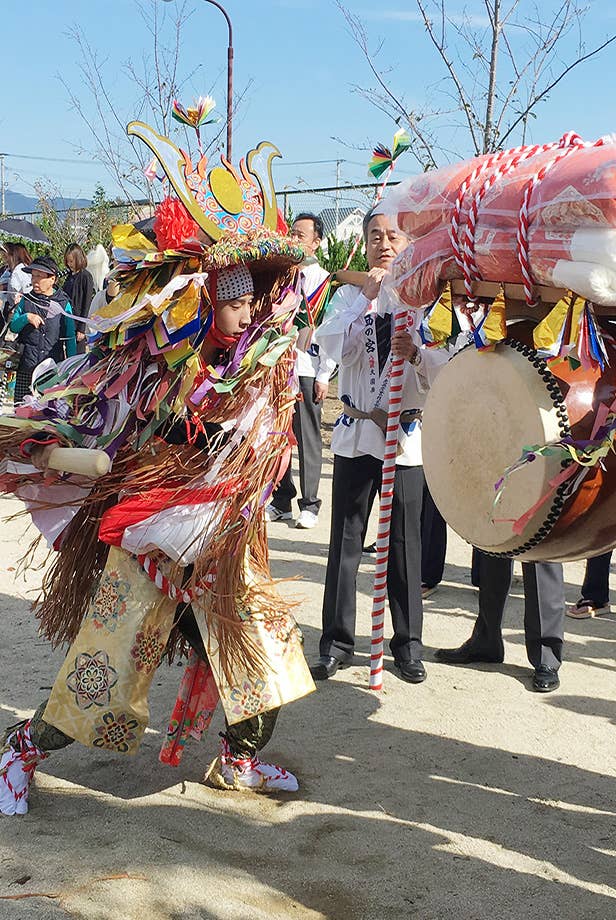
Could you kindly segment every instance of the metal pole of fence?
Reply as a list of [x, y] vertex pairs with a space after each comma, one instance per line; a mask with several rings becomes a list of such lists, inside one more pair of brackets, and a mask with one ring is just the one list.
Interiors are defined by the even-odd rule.
[[340, 177], [340, 167], [342, 161], [338, 159], [336, 162], [336, 185], [335, 208], [335, 231], [336, 235], [339, 223], [339, 211], [340, 199], [339, 195]]
[[5, 153], [0, 153], [0, 190], [1, 188], [0, 197], [0, 212], [4, 217], [6, 208], [5, 207]]

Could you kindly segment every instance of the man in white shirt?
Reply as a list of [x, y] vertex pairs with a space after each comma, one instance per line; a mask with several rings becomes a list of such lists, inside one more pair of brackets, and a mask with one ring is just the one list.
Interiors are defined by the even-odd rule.
[[378, 316], [377, 301], [382, 281], [394, 258], [409, 242], [385, 215], [369, 212], [363, 223], [369, 272], [363, 288], [345, 285], [336, 294], [315, 337], [322, 351], [339, 364], [339, 395], [345, 407], [333, 430], [332, 447], [334, 454], [331, 534], [323, 603], [323, 631], [320, 643], [320, 657], [310, 670], [315, 679], [327, 679], [352, 661], [355, 640], [356, 580], [372, 500], [380, 486], [385, 438], [382, 427], [387, 414], [391, 354], [406, 358], [392, 514], [387, 585], [394, 632], [390, 647], [398, 673], [406, 682], [419, 683], [427, 677], [422, 660], [421, 530], [420, 525], [424, 480], [421, 455], [421, 411], [433, 372], [449, 358], [445, 349], [422, 350], [416, 328], [421, 317], [418, 311], [410, 311], [408, 331], [392, 334], [392, 313]]
[[[297, 441], [300, 479], [299, 517], [296, 522], [297, 527], [307, 529], [316, 526], [321, 503], [318, 494], [322, 464], [321, 414], [323, 402], [327, 395], [329, 380], [336, 367], [335, 362], [320, 354], [318, 347], [307, 340], [308, 336], [300, 334], [297, 354], [296, 369], [301, 397], [296, 404], [293, 419], [293, 431]], [[306, 297], [310, 296], [328, 275], [327, 271], [320, 266], [315, 254], [321, 243], [323, 234], [323, 225], [320, 218], [310, 213], [302, 213], [294, 220], [289, 236], [304, 249], [306, 256], [301, 266], [303, 292]], [[270, 521], [286, 521], [292, 519], [292, 501], [297, 494], [289, 465], [266, 511], [266, 518]]]

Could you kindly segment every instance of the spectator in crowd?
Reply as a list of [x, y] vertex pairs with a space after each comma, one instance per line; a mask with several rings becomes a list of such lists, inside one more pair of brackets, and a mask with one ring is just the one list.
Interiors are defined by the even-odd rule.
[[[320, 353], [317, 345], [309, 341], [311, 329], [301, 330], [298, 344], [296, 368], [299, 382], [300, 396], [295, 407], [293, 419], [293, 429], [298, 448], [300, 482], [299, 515], [296, 522], [297, 527], [307, 529], [316, 526], [321, 503], [318, 494], [322, 465], [322, 443], [321, 424], [322, 406], [328, 392], [329, 380], [335, 369], [335, 362]], [[329, 274], [321, 267], [315, 255], [321, 243], [323, 235], [323, 224], [319, 217], [310, 213], [301, 213], [293, 222], [289, 236], [304, 249], [305, 258], [301, 266], [304, 297], [309, 297]], [[292, 519], [292, 501], [297, 495], [290, 463], [266, 511], [268, 521], [284, 521]]]
[[32, 283], [30, 274], [25, 269], [32, 263], [32, 258], [26, 247], [20, 243], [5, 243], [6, 259], [7, 266], [10, 271], [10, 276], [7, 286], [7, 290], [12, 296], [9, 300], [9, 306], [14, 306], [18, 303], [23, 294], [29, 292], [32, 288]]
[[586, 565], [584, 582], [581, 591], [581, 597], [576, 604], [567, 610], [567, 616], [576, 619], [584, 619], [609, 614], [611, 610], [609, 599], [609, 580], [612, 552], [610, 552], [588, 559]]
[[[522, 563], [525, 601], [524, 625], [527, 656], [534, 669], [531, 688], [538, 692], [549, 692], [558, 688], [560, 683], [558, 672], [561, 664], [564, 632], [565, 599], [563, 567], [558, 563]], [[474, 548], [475, 575], [479, 589], [479, 612], [470, 638], [457, 648], [436, 650], [436, 660], [450, 664], [465, 664], [477, 662], [504, 662], [504, 647], [501, 628], [504, 611], [512, 580], [513, 559], [488, 555]]]
[[90, 273], [92, 277], [94, 285], [94, 292], [100, 292], [103, 288], [104, 282], [110, 270], [110, 261], [109, 256], [104, 246], [100, 243], [87, 252], [87, 269]]
[[421, 517], [422, 548], [421, 567], [422, 595], [424, 599], [433, 594], [443, 577], [447, 545], [447, 526], [435, 503], [425, 482], [424, 481], [423, 499]]
[[93, 297], [90, 309], [90, 314], [94, 314], [100, 309], [113, 300], [120, 292], [120, 284], [117, 278], [113, 277], [107, 277], [104, 280], [102, 289], [96, 292]]
[[64, 313], [71, 313], [71, 306], [63, 290], [56, 290], [59, 268], [51, 257], [44, 256], [36, 259], [24, 269], [32, 277], [32, 290], [24, 295], [17, 305], [10, 323], [10, 330], [16, 334], [22, 351], [17, 369], [14, 402], [20, 404], [29, 391], [34, 370], [42, 361], [51, 358], [57, 362], [76, 353], [74, 320]]
[[[86, 318], [88, 317], [94, 292], [94, 282], [92, 276], [87, 268], [87, 258], [82, 248], [76, 242], [67, 246], [64, 255], [64, 262], [69, 273], [63, 284], [62, 289], [71, 305], [72, 311], [75, 316]], [[87, 338], [86, 326], [78, 322], [76, 334], [77, 348], [77, 353], [85, 353]]]
[[8, 305], [9, 294], [8, 293], [8, 283], [10, 279], [11, 272], [8, 267], [6, 251], [3, 246], [0, 249], [0, 305], [1, 315], [0, 320], [2, 324], [2, 338], [4, 338], [4, 334], [6, 330], [10, 313], [10, 309]]
[[396, 255], [407, 246], [407, 238], [396, 229], [387, 216], [370, 211], [363, 222], [369, 271], [362, 289], [347, 284], [336, 293], [316, 337], [321, 349], [339, 364], [339, 394], [345, 409], [335, 425], [332, 446], [334, 457], [331, 532], [322, 614], [323, 630], [320, 642], [320, 656], [310, 670], [316, 680], [327, 679], [352, 662], [355, 642], [356, 580], [371, 504], [380, 486], [384, 446], [383, 419], [388, 400], [390, 354], [405, 358], [398, 453], [393, 500], [387, 583], [394, 632], [390, 647], [399, 676], [409, 683], [420, 683], [427, 676], [422, 660], [421, 517], [424, 478], [421, 463], [420, 418], [426, 392], [436, 367], [448, 359], [446, 349], [421, 350], [417, 331], [392, 333], [392, 314], [378, 315], [377, 302], [382, 280]]

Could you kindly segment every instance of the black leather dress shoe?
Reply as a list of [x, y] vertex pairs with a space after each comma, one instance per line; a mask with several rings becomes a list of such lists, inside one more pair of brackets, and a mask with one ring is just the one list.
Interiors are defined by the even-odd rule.
[[320, 656], [317, 660], [309, 669], [314, 680], [326, 680], [335, 675], [338, 670], [348, 666], [352, 663], [352, 656], [341, 658], [330, 656]]
[[398, 661], [395, 662], [395, 667], [399, 674], [402, 680], [411, 683], [422, 683], [427, 677], [426, 671], [422, 661], [418, 659], [408, 659], [410, 660]]
[[544, 693], [551, 692], [555, 690], [560, 686], [560, 682], [557, 670], [546, 666], [542, 665], [535, 670], [532, 682], [532, 687], [534, 691]]
[[435, 654], [436, 660], [441, 662], [455, 664], [464, 664], [476, 662], [502, 663], [504, 659], [504, 647], [493, 649], [483, 648], [470, 639], [457, 648], [451, 649], [438, 649]]

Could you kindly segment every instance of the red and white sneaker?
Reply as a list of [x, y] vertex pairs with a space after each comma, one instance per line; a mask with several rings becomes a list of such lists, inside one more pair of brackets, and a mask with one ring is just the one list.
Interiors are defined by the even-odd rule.
[[296, 792], [299, 787], [298, 781], [294, 775], [278, 765], [262, 762], [256, 754], [251, 758], [240, 758], [233, 755], [225, 738], [221, 738], [221, 753], [212, 764], [203, 779], [220, 789], [262, 793], [279, 792]]
[[48, 756], [31, 741], [30, 734], [30, 720], [23, 727], [16, 730], [9, 737], [0, 757], [0, 813], [9, 816], [26, 814], [28, 810], [28, 804], [30, 785], [37, 765]]

